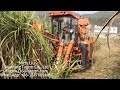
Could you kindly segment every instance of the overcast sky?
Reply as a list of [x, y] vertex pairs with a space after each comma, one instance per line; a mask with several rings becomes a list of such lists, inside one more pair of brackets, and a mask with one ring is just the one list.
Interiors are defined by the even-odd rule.
[[100, 11], [72, 11], [80, 14], [92, 14]]

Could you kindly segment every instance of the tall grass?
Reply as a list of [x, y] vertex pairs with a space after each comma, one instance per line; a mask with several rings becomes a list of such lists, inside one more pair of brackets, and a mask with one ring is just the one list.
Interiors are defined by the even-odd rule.
[[[29, 11], [1, 11], [0, 14], [0, 60], [2, 61], [3, 69], [4, 70], [6, 69], [6, 65], [17, 65], [19, 61], [26, 61], [33, 60], [34, 62], [38, 62], [39, 66], [40, 65], [39, 63], [43, 61], [39, 59], [42, 58], [39, 56], [38, 49], [43, 49], [41, 50], [45, 52], [41, 53], [46, 55], [47, 56], [43, 58], [48, 62], [46, 63], [50, 63], [50, 62], [52, 58], [52, 51], [50, 47], [48, 45], [46, 41], [42, 36], [42, 34], [37, 32], [32, 26], [33, 22], [40, 21], [36, 13], [37, 12]], [[32, 44], [35, 44], [36, 47], [33, 47]]]
[[53, 65], [50, 69], [50, 70], [52, 73], [52, 74], [51, 78], [56, 79], [70, 79], [72, 75], [73, 72], [74, 74], [74, 71], [81, 70], [82, 70], [82, 67], [78, 65], [75, 64], [79, 61], [76, 60], [75, 62], [70, 65], [69, 62], [70, 61], [64, 62], [60, 62], [59, 65], [55, 66]]
[[[39, 17], [41, 22], [42, 22], [42, 24], [43, 28], [50, 32], [51, 32], [51, 27], [52, 29], [51, 24], [51, 17], [47, 17], [49, 16], [46, 14], [43, 16], [39, 15], [41, 16]], [[42, 18], [42, 19], [41, 20], [41, 18]]]

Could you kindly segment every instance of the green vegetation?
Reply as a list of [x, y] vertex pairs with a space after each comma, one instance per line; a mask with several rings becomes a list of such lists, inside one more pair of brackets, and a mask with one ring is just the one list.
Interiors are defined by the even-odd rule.
[[[5, 70], [7, 65], [17, 65], [19, 61], [31, 61], [35, 62], [39, 65], [42, 66], [42, 64], [40, 62], [42, 62], [41, 58], [38, 53], [39, 53], [38, 49], [43, 49], [44, 52], [41, 53], [47, 55], [47, 57], [44, 57], [44, 58], [47, 64], [50, 64], [52, 59], [52, 51], [45, 39], [43, 37], [41, 33], [39, 33], [35, 30], [34, 30], [32, 26], [33, 22], [40, 21], [36, 13], [37, 12], [27, 11], [8, 11], [2, 12], [1, 10], [0, 15], [0, 58], [2, 62], [3, 66], [4, 71]], [[32, 46], [32, 44], [34, 44], [37, 46]], [[39, 59], [39, 63], [37, 60]]]

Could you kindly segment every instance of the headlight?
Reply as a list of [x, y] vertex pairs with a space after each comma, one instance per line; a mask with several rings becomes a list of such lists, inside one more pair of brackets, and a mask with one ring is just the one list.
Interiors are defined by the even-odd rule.
[[61, 14], [65, 15], [69, 13], [67, 12], [61, 12]]
[[73, 29], [70, 29], [70, 33], [73, 33]]
[[64, 12], [61, 12], [61, 14], [64, 14]]
[[64, 12], [65, 15], [69, 13], [68, 12]]

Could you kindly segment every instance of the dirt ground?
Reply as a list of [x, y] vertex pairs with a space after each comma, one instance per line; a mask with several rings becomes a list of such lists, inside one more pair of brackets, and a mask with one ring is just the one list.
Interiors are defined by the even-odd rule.
[[72, 79], [120, 79], [120, 43], [118, 42], [115, 43], [114, 40], [110, 40], [110, 59], [109, 56], [109, 49], [108, 49], [106, 40], [102, 40], [100, 47], [96, 52], [96, 54], [94, 58], [95, 62], [93, 66], [88, 70], [81, 72], [74, 73], [72, 76]]

